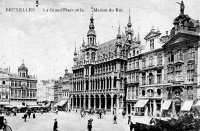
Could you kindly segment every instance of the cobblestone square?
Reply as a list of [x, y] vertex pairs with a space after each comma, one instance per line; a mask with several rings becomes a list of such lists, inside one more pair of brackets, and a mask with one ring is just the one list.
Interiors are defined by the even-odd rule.
[[[31, 118], [27, 118], [27, 122], [24, 122], [24, 119], [22, 119], [23, 114], [21, 113], [17, 114], [17, 117], [9, 116], [5, 116], [8, 122], [8, 124], [13, 130], [14, 131], [52, 131], [53, 129], [54, 119], [57, 119], [58, 123], [58, 127], [59, 131], [87, 131], [87, 125], [88, 119], [92, 118], [93, 120], [93, 126], [92, 131], [129, 131], [129, 126], [127, 123], [127, 119], [128, 121], [127, 115], [124, 119], [120, 113], [117, 117], [117, 124], [113, 124], [113, 115], [105, 115], [104, 114], [103, 119], [98, 119], [98, 115], [97, 114], [93, 115], [86, 115], [85, 118], [81, 118], [79, 112], [77, 113], [74, 112], [70, 113], [63, 112], [59, 112], [57, 115], [54, 113], [47, 113], [41, 114], [37, 113], [36, 115], [36, 119]], [[150, 118], [146, 117], [133, 117], [132, 120], [135, 124], [136, 120], [138, 122], [148, 123]]]

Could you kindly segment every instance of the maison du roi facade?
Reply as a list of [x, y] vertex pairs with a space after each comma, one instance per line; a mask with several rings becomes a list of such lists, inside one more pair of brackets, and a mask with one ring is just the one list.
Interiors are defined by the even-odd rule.
[[130, 14], [128, 19], [128, 23], [125, 31], [125, 35], [121, 35], [120, 28], [119, 26], [117, 38], [97, 46], [96, 39], [96, 33], [94, 27], [94, 19], [92, 15], [90, 19], [89, 30], [87, 34], [87, 43], [83, 41], [81, 49], [77, 52], [76, 47], [75, 49], [73, 61], [74, 61], [74, 65], [72, 69], [74, 75], [72, 79], [72, 90], [70, 91], [71, 103], [71, 108], [98, 108], [105, 109], [112, 112], [113, 111], [120, 112], [125, 109], [127, 113], [138, 115], [147, 115], [151, 116], [171, 114], [175, 115], [182, 111], [186, 111], [190, 110], [192, 105], [197, 104], [200, 95], [199, 88], [200, 80], [198, 76], [200, 69], [198, 62], [200, 62], [198, 55], [200, 52], [199, 43], [199, 21], [191, 18], [185, 14], [181, 14], [174, 19], [172, 28], [169, 35], [167, 31], [166, 34], [162, 36], [159, 30], [152, 29], [144, 38], [146, 43], [141, 45], [140, 36], [133, 34]]
[[15, 105], [37, 105], [37, 88], [36, 86], [37, 80], [35, 76], [32, 76], [28, 74], [28, 69], [23, 62], [19, 68], [18, 66], [18, 74], [10, 73], [10, 69], [8, 68], [7, 68], [0, 70], [1, 77], [0, 78], [1, 86], [0, 93], [1, 103], [0, 105], [4, 105], [8, 104]]

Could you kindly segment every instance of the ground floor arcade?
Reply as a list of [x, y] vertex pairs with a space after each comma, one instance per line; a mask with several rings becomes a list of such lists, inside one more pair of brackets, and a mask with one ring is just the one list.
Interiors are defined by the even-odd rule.
[[94, 109], [102, 109], [107, 111], [108, 112], [113, 112], [121, 113], [124, 108], [124, 103], [122, 94], [121, 96], [120, 96], [116, 94], [115, 95], [105, 94], [100, 94], [92, 95], [94, 94], [89, 94], [87, 95], [72, 95], [71, 100], [71, 108], [74, 109], [79, 109], [83, 108], [88, 110], [89, 109], [93, 108]]

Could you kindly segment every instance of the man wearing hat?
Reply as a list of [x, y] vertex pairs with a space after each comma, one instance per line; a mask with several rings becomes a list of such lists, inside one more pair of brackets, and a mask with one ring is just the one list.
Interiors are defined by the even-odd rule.
[[88, 127], [87, 125], [88, 131], [92, 131], [92, 123], [93, 119], [92, 118], [88, 120]]

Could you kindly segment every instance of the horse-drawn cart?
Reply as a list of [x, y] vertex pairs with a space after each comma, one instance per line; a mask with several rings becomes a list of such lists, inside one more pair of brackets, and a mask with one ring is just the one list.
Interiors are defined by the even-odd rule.
[[12, 131], [12, 128], [11, 127], [7, 125], [7, 121], [8, 120], [4, 119], [4, 116], [0, 116], [0, 130], [7, 131]]

